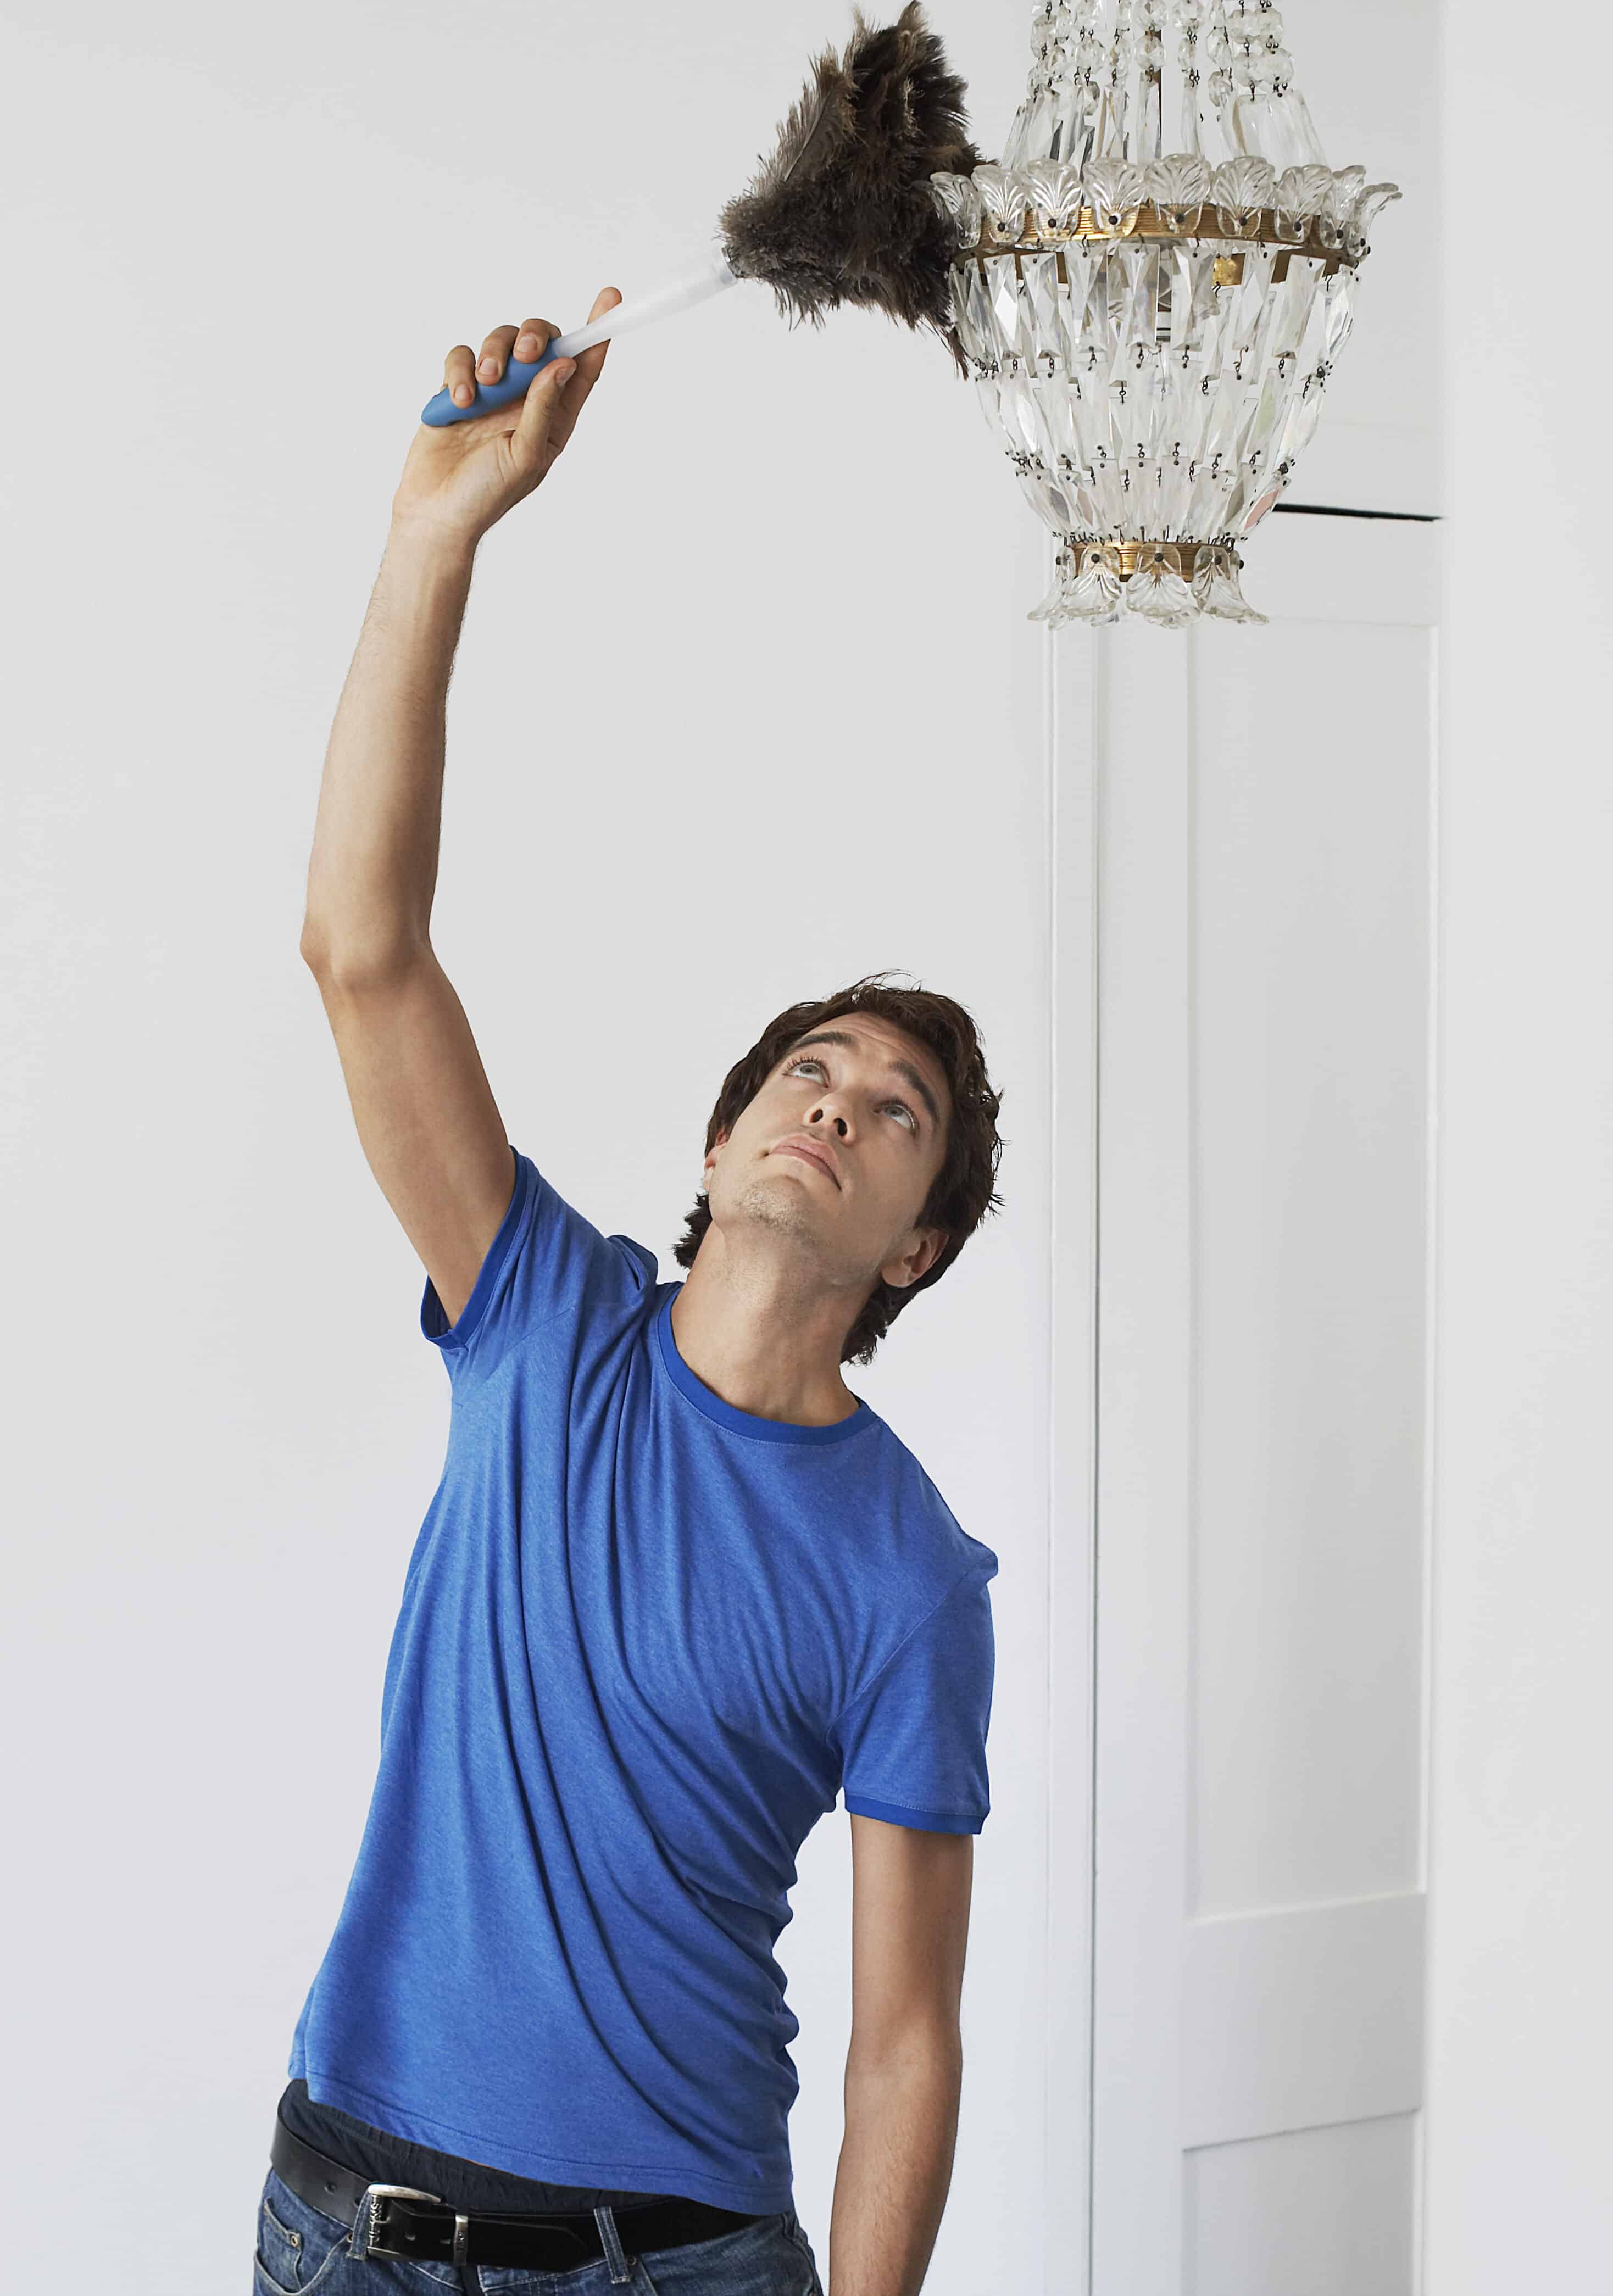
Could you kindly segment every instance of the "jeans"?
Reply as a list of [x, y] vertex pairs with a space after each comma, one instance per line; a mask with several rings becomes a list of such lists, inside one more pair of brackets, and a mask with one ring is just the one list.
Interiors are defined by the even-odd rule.
[[291, 2190], [271, 2167], [261, 2192], [253, 2276], [253, 2296], [825, 2296], [810, 2242], [793, 2210], [760, 2217], [755, 2222], [710, 2240], [635, 2254], [630, 2244], [631, 2211], [614, 2214], [615, 2251], [561, 2272], [523, 2267], [457, 2265], [370, 2255], [358, 2261], [350, 2255], [351, 2226], [314, 2209]]

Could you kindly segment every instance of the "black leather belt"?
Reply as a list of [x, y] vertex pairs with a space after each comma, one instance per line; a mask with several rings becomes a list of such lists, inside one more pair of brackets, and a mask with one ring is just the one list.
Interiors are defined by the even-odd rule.
[[[595, 2215], [587, 2211], [518, 2215], [459, 2210], [421, 2190], [373, 2183], [305, 2144], [276, 2117], [270, 2162], [284, 2182], [310, 2207], [353, 2226], [355, 2257], [368, 2253], [415, 2260], [518, 2266], [564, 2272], [607, 2252]], [[758, 2220], [756, 2216], [679, 2197], [612, 2210], [628, 2256], [717, 2237]], [[360, 2204], [368, 2194], [367, 2227], [359, 2217]]]

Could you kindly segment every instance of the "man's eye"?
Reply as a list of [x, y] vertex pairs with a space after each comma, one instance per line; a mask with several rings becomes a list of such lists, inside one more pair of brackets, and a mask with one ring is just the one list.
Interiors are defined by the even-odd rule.
[[[786, 1063], [783, 1073], [787, 1076], [804, 1070], [815, 1070], [827, 1078], [827, 1068], [825, 1063], [814, 1056], [798, 1056]], [[900, 1102], [890, 1102], [885, 1106], [904, 1119], [908, 1129], [916, 1132], [918, 1128], [918, 1120], [907, 1104]]]

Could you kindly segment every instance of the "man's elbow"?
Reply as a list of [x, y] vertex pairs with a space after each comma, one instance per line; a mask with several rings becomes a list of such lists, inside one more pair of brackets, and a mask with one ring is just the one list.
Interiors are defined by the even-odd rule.
[[882, 2081], [920, 2079], [941, 2083], [962, 2081], [963, 2046], [960, 2025], [955, 2016], [941, 2012], [918, 2013], [895, 2022], [883, 2022], [877, 2030], [858, 2030], [854, 2023], [846, 2061], [846, 2080]]

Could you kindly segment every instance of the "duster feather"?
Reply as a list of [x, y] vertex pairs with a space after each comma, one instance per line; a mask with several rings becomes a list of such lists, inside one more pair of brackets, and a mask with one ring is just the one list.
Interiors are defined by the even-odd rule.
[[941, 41], [926, 25], [919, 0], [908, 0], [894, 24], [874, 29], [854, 10], [854, 33], [838, 59], [831, 49], [814, 60], [811, 80], [779, 129], [778, 145], [750, 186], [726, 205], [718, 220], [725, 251], [735, 273], [769, 283], [785, 316], [821, 325], [824, 314], [845, 302], [876, 308], [913, 327], [928, 326], [946, 343], [960, 370], [967, 366], [951, 323], [949, 272], [957, 250], [956, 226], [935, 204], [929, 178], [935, 170], [968, 175], [982, 159], [967, 135], [964, 84], [946, 65]]

